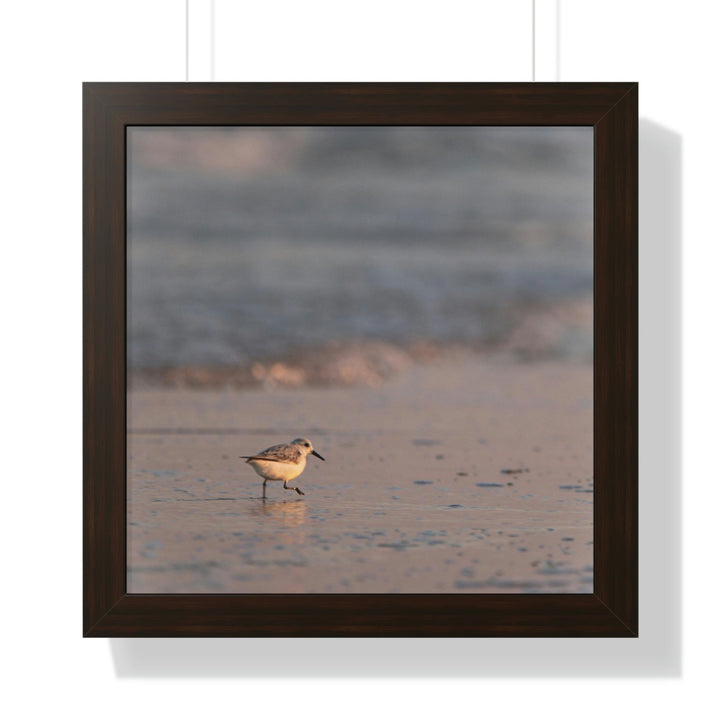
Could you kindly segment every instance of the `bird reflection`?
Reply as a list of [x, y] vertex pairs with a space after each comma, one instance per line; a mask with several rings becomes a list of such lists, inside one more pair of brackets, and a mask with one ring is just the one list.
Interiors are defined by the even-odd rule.
[[307, 507], [304, 502], [292, 501], [265, 501], [251, 508], [251, 514], [257, 516], [264, 516], [279, 522], [285, 527], [298, 527], [305, 524], [307, 513]]

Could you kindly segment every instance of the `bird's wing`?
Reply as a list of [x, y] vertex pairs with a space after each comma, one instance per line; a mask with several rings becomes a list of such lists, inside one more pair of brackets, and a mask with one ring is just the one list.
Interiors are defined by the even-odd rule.
[[249, 460], [258, 460], [295, 463], [300, 459], [301, 453], [298, 447], [291, 444], [279, 444], [268, 448], [262, 452], [247, 458]]

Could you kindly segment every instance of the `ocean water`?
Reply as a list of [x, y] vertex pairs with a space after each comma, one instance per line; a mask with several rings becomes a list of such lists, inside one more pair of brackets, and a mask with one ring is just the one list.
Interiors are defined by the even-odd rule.
[[[131, 370], [190, 366], [240, 367], [335, 343], [379, 340], [401, 346], [413, 343], [483, 345], [511, 333], [520, 316], [529, 310], [588, 300], [592, 297], [593, 141], [591, 128], [133, 128], [128, 131], [128, 363]], [[556, 352], [569, 355], [591, 347], [592, 329], [588, 323], [583, 342], [560, 343]]]

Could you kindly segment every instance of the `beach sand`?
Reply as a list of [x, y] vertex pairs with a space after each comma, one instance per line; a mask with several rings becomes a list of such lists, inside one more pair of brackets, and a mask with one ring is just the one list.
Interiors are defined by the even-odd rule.
[[[592, 366], [561, 361], [534, 363], [500, 362], [469, 356], [412, 366], [378, 386], [275, 389], [194, 389], [136, 387], [128, 393], [128, 593], [586, 593], [593, 590]], [[309, 437], [327, 462], [312, 458], [296, 483], [306, 494], [302, 497], [269, 482], [266, 502], [261, 499], [262, 480], [240, 457], [299, 436]]]

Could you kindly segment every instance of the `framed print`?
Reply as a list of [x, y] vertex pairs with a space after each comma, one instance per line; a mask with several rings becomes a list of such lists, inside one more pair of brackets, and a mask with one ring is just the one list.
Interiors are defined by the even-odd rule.
[[89, 83], [84, 86], [84, 630], [85, 636], [565, 636], [636, 637], [638, 632], [637, 447], [637, 83], [363, 84]]

